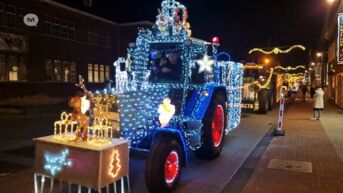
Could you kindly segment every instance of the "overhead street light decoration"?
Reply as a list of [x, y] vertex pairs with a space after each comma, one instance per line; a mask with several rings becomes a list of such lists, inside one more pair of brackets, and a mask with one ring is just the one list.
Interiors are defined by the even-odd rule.
[[305, 51], [307, 49], [304, 46], [300, 45], [295, 45], [291, 46], [287, 49], [283, 50], [278, 47], [276, 47], [269, 51], [265, 50], [261, 48], [254, 48], [248, 52], [250, 53], [248, 54], [252, 54], [254, 52], [260, 52], [264, 54], [283, 54], [288, 53], [294, 49], [298, 49], [297, 48]]
[[277, 69], [280, 69], [286, 71], [290, 71], [300, 69], [305, 69], [305, 66], [301, 65], [299, 66], [293, 67], [289, 66], [287, 67], [277, 66], [276, 65], [275, 70]]

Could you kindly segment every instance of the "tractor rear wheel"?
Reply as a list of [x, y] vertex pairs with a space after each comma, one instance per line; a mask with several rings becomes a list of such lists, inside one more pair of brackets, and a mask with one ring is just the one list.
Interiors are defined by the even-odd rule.
[[227, 115], [225, 107], [225, 94], [221, 92], [217, 92], [213, 97], [209, 106], [206, 112], [203, 120], [202, 137], [202, 145], [199, 149], [194, 152], [198, 157], [206, 159], [213, 159], [219, 156], [223, 146], [225, 135], [225, 130], [227, 122]]

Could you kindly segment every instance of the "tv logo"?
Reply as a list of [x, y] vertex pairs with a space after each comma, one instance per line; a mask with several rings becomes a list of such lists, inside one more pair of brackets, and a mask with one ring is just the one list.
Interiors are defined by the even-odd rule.
[[23, 21], [25, 24], [26, 25], [30, 27], [37, 27], [37, 25], [39, 21], [39, 19], [37, 15], [32, 13], [29, 13], [25, 15], [23, 19]]

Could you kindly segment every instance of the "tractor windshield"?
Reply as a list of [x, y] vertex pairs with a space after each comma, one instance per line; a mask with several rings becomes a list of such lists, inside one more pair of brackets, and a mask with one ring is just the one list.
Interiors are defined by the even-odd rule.
[[179, 45], [178, 44], [162, 43], [160, 44], [152, 44], [149, 56], [150, 66], [151, 72], [150, 81], [153, 82], [180, 82], [181, 80], [182, 68], [181, 50]]

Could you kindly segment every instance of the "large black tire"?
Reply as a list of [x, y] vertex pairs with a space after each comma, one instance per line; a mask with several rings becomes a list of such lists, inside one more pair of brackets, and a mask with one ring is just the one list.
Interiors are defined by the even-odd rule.
[[269, 102], [268, 91], [266, 90], [261, 90], [260, 92], [259, 90], [258, 97], [259, 106], [258, 113], [263, 114], [267, 114], [269, 107]]
[[[203, 120], [202, 123], [203, 123], [202, 134], [202, 145], [199, 149], [195, 151], [195, 153], [197, 157], [210, 160], [215, 158], [219, 156], [221, 152], [223, 146], [225, 133], [225, 129], [227, 125], [227, 113], [225, 107], [225, 94], [222, 92], [216, 92], [213, 96], [210, 103], [209, 107], [208, 107]], [[217, 108], [222, 108], [223, 112], [223, 127], [221, 135], [217, 143], [216, 145], [213, 138], [212, 120], [213, 121], [215, 117], [215, 112]]]
[[269, 101], [268, 99], [269, 103], [268, 106], [268, 110], [271, 111], [274, 107], [275, 103], [275, 99], [274, 92], [271, 90], [270, 89], [269, 96]]
[[[183, 159], [184, 159], [181, 147], [175, 139], [171, 138], [161, 138], [154, 146], [151, 151], [148, 159], [146, 163], [145, 178], [146, 184], [150, 192], [151, 193], [168, 193], [175, 189], [179, 182], [182, 166], [181, 164]], [[176, 153], [178, 159], [177, 164], [169, 165], [167, 163], [171, 155], [174, 159]], [[168, 167], [172, 172], [177, 170], [176, 175], [171, 175], [174, 176], [170, 181], [170, 172], [166, 171]], [[167, 176], [166, 172], [168, 173], [168, 177]], [[177, 165], [177, 167], [173, 166]], [[167, 179], [169, 177], [169, 180]]]

